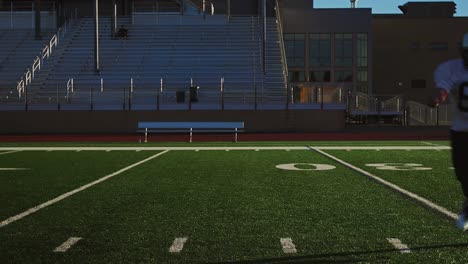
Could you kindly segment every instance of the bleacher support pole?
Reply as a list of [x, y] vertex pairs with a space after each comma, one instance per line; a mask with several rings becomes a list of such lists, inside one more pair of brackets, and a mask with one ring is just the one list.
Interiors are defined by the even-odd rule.
[[113, 0], [113, 4], [112, 9], [113, 10], [112, 15], [111, 35], [111, 39], [114, 39], [116, 31], [117, 31], [117, 4], [116, 0]]
[[10, 5], [10, 26], [12, 30], [14, 26], [13, 23], [13, 1], [11, 0]]
[[95, 26], [95, 47], [94, 51], [95, 63], [95, 68], [96, 72], [99, 72], [100, 70], [99, 51], [99, 0], [94, 0], [94, 4]]
[[221, 78], [221, 110], [225, 111], [224, 110], [224, 78], [225, 77]]
[[35, 21], [35, 39], [38, 40], [42, 39], [41, 24], [41, 11], [40, 13], [41, 7], [41, 1], [39, 0], [34, 0]]
[[134, 85], [133, 78], [131, 78], [131, 83], [129, 91], [129, 95], [128, 100], [129, 111], [131, 111], [132, 105], [132, 97]]

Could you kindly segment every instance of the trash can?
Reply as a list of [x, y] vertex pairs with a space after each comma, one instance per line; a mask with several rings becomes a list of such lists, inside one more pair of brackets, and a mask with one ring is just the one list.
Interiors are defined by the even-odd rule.
[[184, 103], [185, 101], [185, 91], [177, 91], [176, 94], [176, 102], [179, 103]]
[[199, 87], [193, 86], [191, 86], [190, 89], [190, 101], [193, 102], [198, 102], [198, 91]]

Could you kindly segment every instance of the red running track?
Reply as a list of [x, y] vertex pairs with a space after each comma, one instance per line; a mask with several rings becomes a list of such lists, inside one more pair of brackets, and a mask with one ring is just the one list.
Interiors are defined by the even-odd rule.
[[[331, 133], [240, 133], [238, 137], [238, 141], [354, 141], [377, 140], [449, 140], [449, 131], [423, 132], [418, 131], [406, 132], [353, 132]], [[137, 143], [144, 138], [141, 134], [125, 134], [121, 135], [105, 134], [92, 134], [86, 135], [80, 134], [74, 135], [68, 134], [48, 135], [37, 135], [0, 135], [0, 142], [133, 142]], [[185, 142], [189, 139], [188, 134], [151, 134], [147, 137], [150, 142]], [[193, 142], [207, 142], [222, 141], [226, 142], [233, 141], [233, 134], [193, 134]]]

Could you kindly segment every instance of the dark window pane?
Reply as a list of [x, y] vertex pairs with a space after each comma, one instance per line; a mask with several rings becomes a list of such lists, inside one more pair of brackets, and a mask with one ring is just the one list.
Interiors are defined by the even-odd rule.
[[331, 72], [329, 71], [312, 71], [311, 73], [310, 71], [311, 81], [312, 82], [330, 82], [331, 80], [330, 75], [331, 77]]
[[335, 75], [336, 82], [352, 82], [353, 80], [352, 71], [337, 71], [336, 70]]
[[368, 72], [366, 71], [358, 71], [356, 77], [358, 82], [367, 82], [368, 80]]

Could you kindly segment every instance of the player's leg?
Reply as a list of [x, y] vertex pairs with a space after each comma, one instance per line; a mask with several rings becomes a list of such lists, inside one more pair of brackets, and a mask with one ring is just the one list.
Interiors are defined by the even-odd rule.
[[465, 230], [468, 230], [468, 167], [468, 163], [466, 159], [466, 155], [468, 154], [468, 132], [461, 132], [451, 131], [452, 158], [456, 176], [459, 181], [460, 182], [465, 199], [460, 212], [460, 216], [457, 222], [457, 226]]

